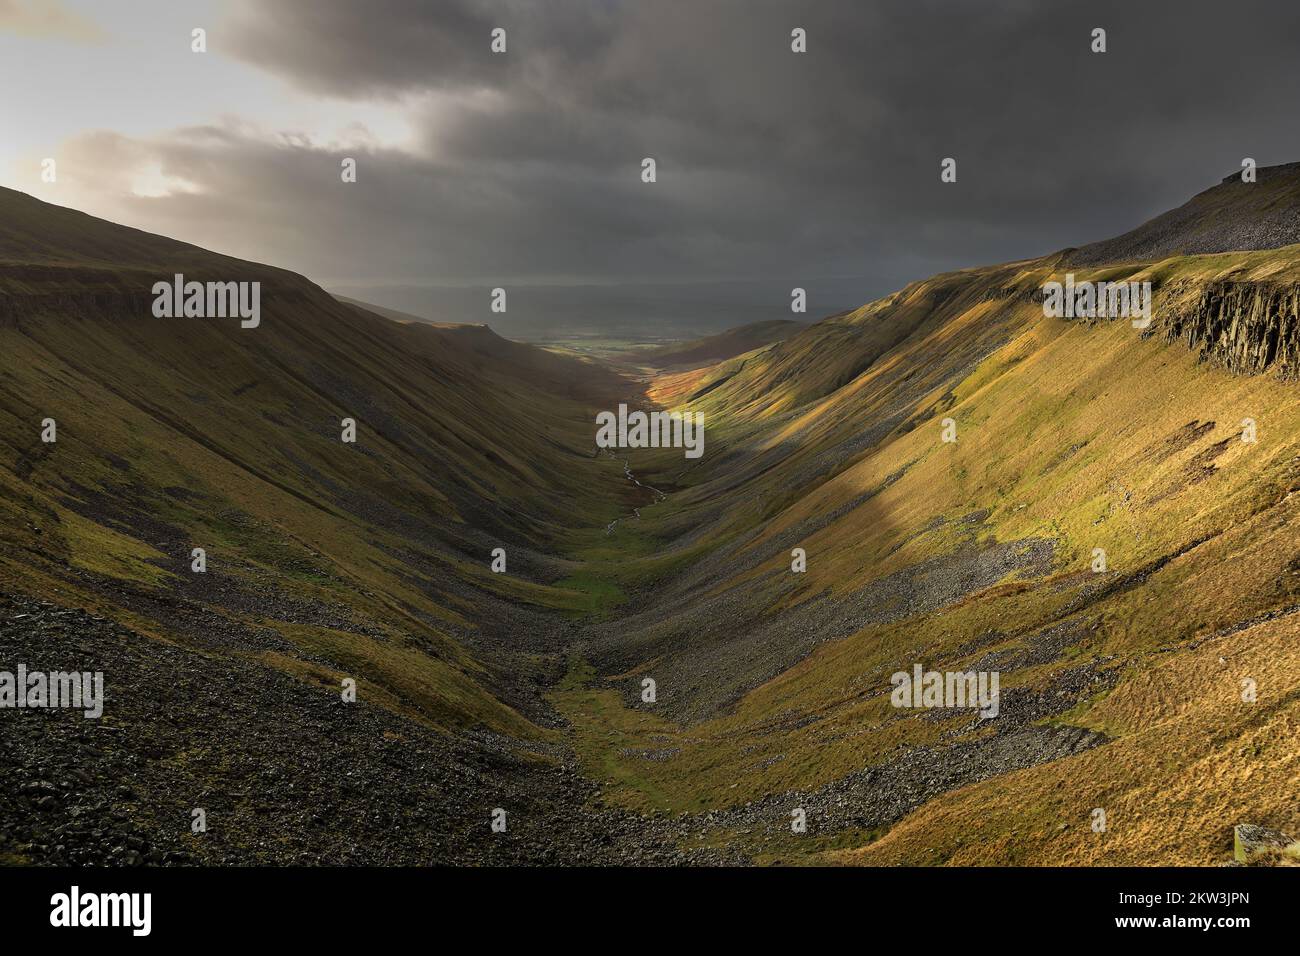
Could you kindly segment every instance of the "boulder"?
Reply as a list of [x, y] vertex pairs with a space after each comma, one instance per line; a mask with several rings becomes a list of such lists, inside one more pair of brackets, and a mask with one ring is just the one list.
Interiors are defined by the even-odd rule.
[[1234, 829], [1234, 860], [1246, 863], [1263, 854], [1277, 855], [1298, 842], [1294, 839], [1278, 830], [1250, 824], [1239, 824]]

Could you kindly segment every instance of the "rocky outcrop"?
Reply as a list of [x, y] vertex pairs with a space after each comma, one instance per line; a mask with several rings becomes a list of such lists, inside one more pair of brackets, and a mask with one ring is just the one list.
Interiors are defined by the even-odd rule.
[[1257, 374], [1270, 371], [1285, 379], [1300, 377], [1300, 286], [1273, 286], [1256, 283], [1215, 282], [1201, 287], [1199, 293], [1183, 296], [1170, 295], [1169, 300], [1182, 302], [1163, 311], [1166, 341], [1181, 339], [1188, 347], [1198, 351], [1201, 358], [1239, 374]]
[[1300, 859], [1300, 843], [1281, 831], [1252, 824], [1240, 824], [1234, 827], [1234, 860], [1242, 864], [1278, 862], [1284, 862], [1288, 859]]

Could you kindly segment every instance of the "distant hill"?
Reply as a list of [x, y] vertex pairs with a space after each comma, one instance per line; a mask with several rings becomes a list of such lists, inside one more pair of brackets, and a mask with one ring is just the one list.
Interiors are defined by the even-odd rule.
[[[576, 385], [581, 388], [588, 384], [587, 378], [592, 376], [617, 391], [619, 379], [584, 357], [560, 353], [541, 347], [504, 338], [486, 324], [459, 324], [430, 321], [419, 317], [335, 294], [335, 299], [364, 315], [378, 315], [402, 324], [428, 327], [439, 338], [455, 344], [457, 350], [487, 361], [498, 371], [510, 371], [527, 381], [542, 382], [559, 392], [568, 391]], [[584, 374], [573, 380], [575, 366], [584, 369]]]
[[649, 349], [632, 351], [616, 356], [617, 360], [658, 368], [698, 366], [715, 363], [785, 339], [806, 327], [805, 323], [792, 320], [769, 320], [744, 325], [713, 335], [689, 341]]
[[454, 323], [446, 323], [436, 322], [414, 314], [384, 307], [335, 293], [331, 293], [335, 299], [347, 305], [403, 323], [418, 323], [432, 325], [440, 327], [452, 327]]

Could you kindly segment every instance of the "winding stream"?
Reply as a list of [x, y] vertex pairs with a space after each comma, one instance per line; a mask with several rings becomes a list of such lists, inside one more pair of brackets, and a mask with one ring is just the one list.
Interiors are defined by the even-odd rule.
[[[624, 467], [624, 476], [637, 487], [651, 491], [655, 496], [651, 504], [657, 504], [665, 500], [669, 495], [640, 481], [630, 470], [630, 461], [626, 459], [619, 459], [607, 449], [600, 450], [609, 457], [621, 461]], [[641, 508], [634, 508], [631, 514], [614, 519], [606, 527], [606, 536], [612, 535], [619, 522], [632, 518], [641, 519]]]

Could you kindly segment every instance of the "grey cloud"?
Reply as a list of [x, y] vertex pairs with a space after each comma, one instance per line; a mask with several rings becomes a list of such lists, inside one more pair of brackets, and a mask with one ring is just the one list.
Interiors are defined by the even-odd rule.
[[[1117, 233], [1211, 185], [1249, 154], [1265, 164], [1300, 159], [1300, 136], [1289, 119], [1300, 85], [1291, 45], [1300, 9], [1260, 3], [1031, 3], [669, 2], [353, 2], [349, 0], [280, 0], [236, 3], [222, 31], [232, 53], [317, 94], [361, 100], [386, 99], [413, 104], [426, 159], [388, 150], [366, 155], [357, 187], [337, 188], [337, 156], [308, 144], [269, 146], [251, 137], [223, 139], [220, 166], [193, 131], [154, 142], [171, 169], [206, 186], [206, 195], [151, 200], [153, 213], [255, 234], [262, 257], [319, 275], [434, 282], [584, 278], [602, 282], [856, 275], [863, 301], [931, 271], [1035, 255]], [[494, 57], [487, 45], [494, 25], [508, 29], [510, 53]], [[1093, 56], [1087, 45], [1094, 25], [1108, 29], [1109, 53]], [[641, 157], [656, 157], [660, 182], [647, 186], [638, 180]], [[791, 54], [788, 34], [795, 25], [808, 30], [809, 53]], [[958, 184], [939, 183], [939, 160], [958, 158]], [[440, 93], [437, 109], [419, 106], [428, 93]]]

